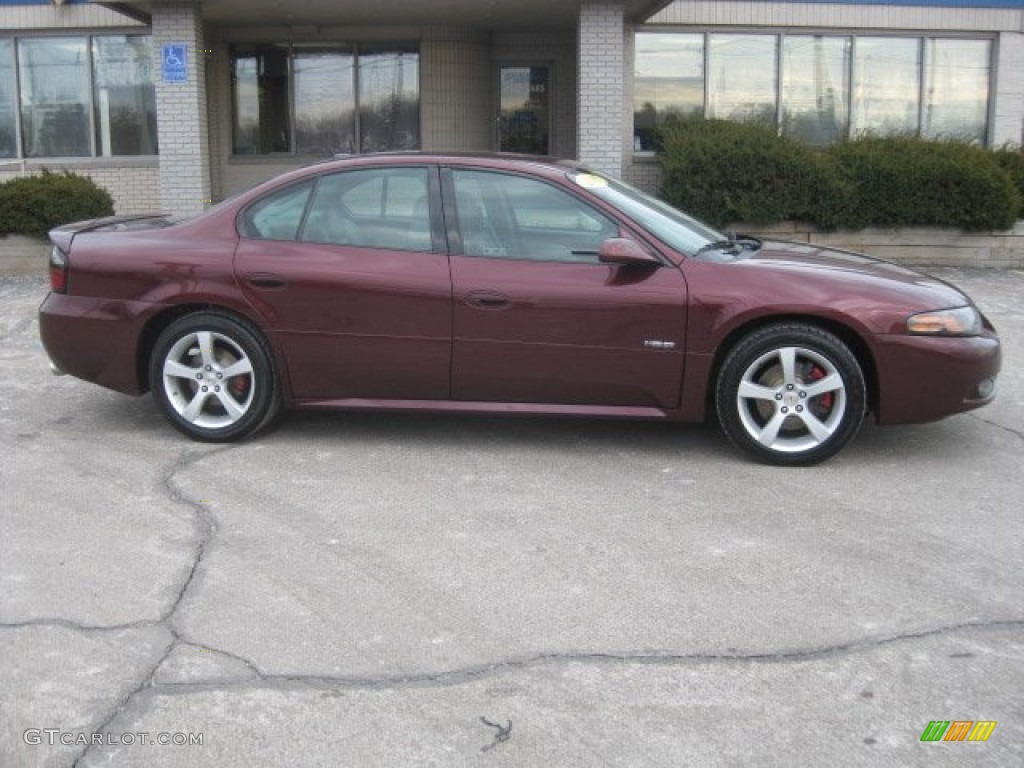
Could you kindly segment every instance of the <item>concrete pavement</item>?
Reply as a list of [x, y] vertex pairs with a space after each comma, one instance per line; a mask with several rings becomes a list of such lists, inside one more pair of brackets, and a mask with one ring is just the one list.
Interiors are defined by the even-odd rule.
[[[1020, 472], [1024, 428], [1024, 274], [939, 269], [969, 291], [1001, 330], [1006, 356], [999, 400], [988, 408], [930, 425], [883, 429], [869, 425], [836, 460], [809, 470], [764, 468], [734, 453], [714, 427], [561, 420], [297, 413], [255, 441], [224, 447], [191, 443], [166, 426], [149, 398], [132, 399], [47, 372], [33, 314], [46, 289], [39, 277], [0, 277], [0, 526], [0, 766], [497, 765], [889, 766], [1012, 765], [1024, 763], [1024, 490]], [[986, 743], [921, 743], [920, 735], [932, 720], [993, 720], [999, 723]]]

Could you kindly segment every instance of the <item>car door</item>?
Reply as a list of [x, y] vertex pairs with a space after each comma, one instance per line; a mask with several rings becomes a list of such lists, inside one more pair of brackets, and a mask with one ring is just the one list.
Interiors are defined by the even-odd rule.
[[522, 175], [462, 167], [443, 168], [442, 180], [452, 253], [453, 311], [452, 398], [457, 400], [678, 408], [683, 367], [686, 287], [682, 273], [673, 265], [609, 265], [598, 261], [598, 248], [605, 239], [629, 234], [592, 204], [558, 184]]
[[328, 174], [274, 193], [252, 205], [240, 216], [240, 239], [235, 258], [235, 271], [243, 292], [279, 342], [286, 359], [293, 394], [297, 399], [320, 400], [355, 398], [447, 399], [450, 392], [451, 308], [450, 272], [440, 221], [439, 185], [435, 166], [361, 168]]

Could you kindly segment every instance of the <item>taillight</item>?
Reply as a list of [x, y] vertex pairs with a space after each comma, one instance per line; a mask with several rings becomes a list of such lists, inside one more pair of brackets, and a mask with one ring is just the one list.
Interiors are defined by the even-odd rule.
[[52, 246], [49, 262], [49, 270], [51, 290], [56, 293], [63, 294], [67, 292], [68, 276], [68, 260], [67, 255], [56, 246]]

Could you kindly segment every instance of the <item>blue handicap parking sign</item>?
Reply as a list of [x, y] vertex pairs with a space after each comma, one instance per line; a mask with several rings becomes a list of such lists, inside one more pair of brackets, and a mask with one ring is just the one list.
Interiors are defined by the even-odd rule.
[[162, 45], [161, 56], [162, 82], [167, 83], [183, 83], [188, 81], [187, 66], [187, 46], [181, 42]]

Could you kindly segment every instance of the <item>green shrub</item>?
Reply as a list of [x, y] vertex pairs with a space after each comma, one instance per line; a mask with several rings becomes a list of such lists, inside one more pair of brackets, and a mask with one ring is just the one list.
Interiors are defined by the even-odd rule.
[[662, 170], [662, 196], [671, 203], [719, 227], [740, 222], [761, 226], [789, 219], [807, 222], [825, 230], [840, 228], [855, 230], [868, 226], [934, 226], [978, 230], [1009, 228], [1022, 213], [1024, 202], [1024, 154], [1020, 148], [1004, 148], [993, 152], [964, 142], [927, 140], [914, 137], [865, 137], [818, 151], [777, 135], [773, 127], [716, 120], [686, 120], [663, 128], [660, 137], [659, 159]]
[[830, 147], [828, 153], [836, 162], [840, 171], [853, 186], [854, 204], [847, 222], [840, 221], [839, 226], [852, 228], [869, 224], [879, 226], [934, 226], [959, 228], [970, 231], [1009, 228], [1020, 214], [1021, 198], [1007, 174], [1000, 166], [992, 151], [957, 141], [931, 141], [913, 137], [866, 137]]
[[[665, 127], [661, 134], [660, 162], [662, 170], [662, 194], [671, 203], [719, 227], [736, 222], [763, 225], [786, 219], [812, 220], [825, 228], [835, 228], [838, 214], [848, 208], [848, 189], [840, 176], [825, 156], [794, 141], [777, 135], [774, 129], [755, 123], [742, 123], [720, 120], [686, 120]], [[823, 205], [823, 201], [831, 201], [831, 206]]]
[[15, 178], [0, 184], [0, 235], [17, 234], [44, 238], [49, 230], [57, 226], [75, 221], [112, 215], [114, 211], [111, 195], [89, 178], [67, 173], [54, 173], [44, 170], [40, 175]]
[[996, 162], [1009, 177], [1015, 187], [1022, 202], [1022, 208], [1024, 208], [1024, 147], [1004, 146], [994, 151], [993, 155]]

